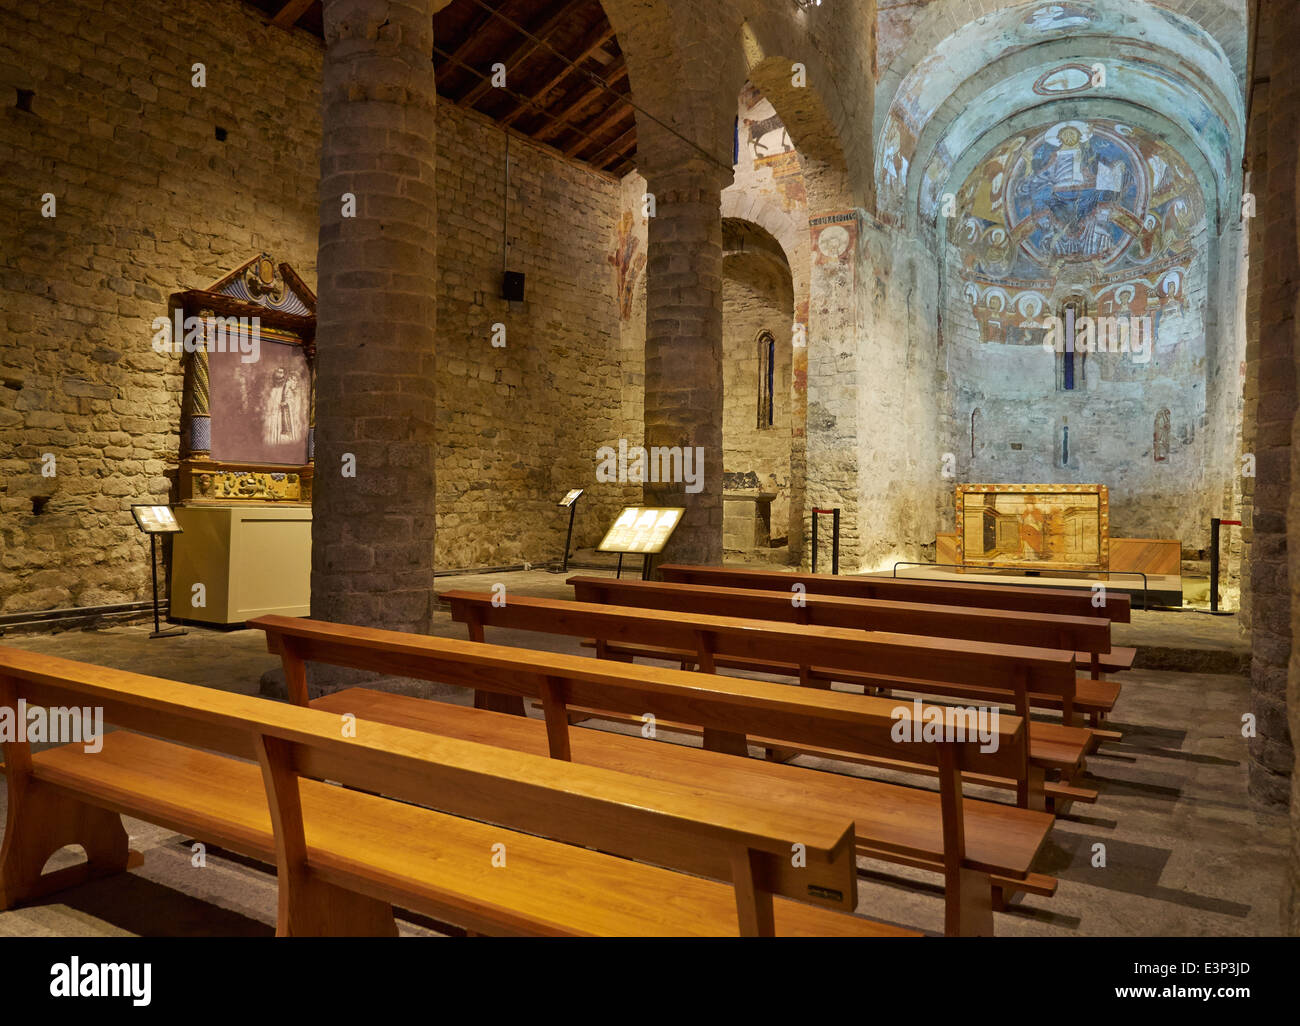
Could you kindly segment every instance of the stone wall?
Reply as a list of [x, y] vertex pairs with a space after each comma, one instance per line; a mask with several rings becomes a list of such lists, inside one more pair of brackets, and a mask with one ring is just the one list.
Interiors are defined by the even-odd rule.
[[[316, 258], [320, 47], [314, 40], [266, 28], [241, 5], [194, 0], [177, 3], [148, 0], [137, 5], [10, 3], [0, 9], [0, 102], [0, 301], [5, 331], [0, 346], [0, 515], [0, 613], [137, 601], [149, 595], [148, 545], [132, 523], [131, 502], [167, 502], [178, 444], [181, 374], [176, 358], [153, 352], [151, 320], [166, 315], [170, 292], [206, 285], [262, 249], [289, 263], [314, 287]], [[16, 89], [32, 90], [31, 113], [15, 108]], [[195, 61], [206, 67], [206, 88], [192, 86]], [[53, 194], [56, 217], [42, 217], [43, 194]], [[41, 475], [46, 453], [53, 457], [54, 476]]]
[[[318, 218], [321, 45], [309, 35], [270, 28], [244, 5], [208, 0], [148, 1], [131, 7], [19, 3], [0, 8], [0, 164], [0, 203], [8, 213], [0, 227], [0, 468], [0, 613], [136, 601], [149, 596], [147, 549], [128, 512], [131, 502], [168, 502], [178, 445], [181, 375], [176, 359], [152, 351], [152, 318], [165, 315], [170, 292], [206, 285], [259, 251], [288, 262], [315, 288]], [[505, 135], [488, 122], [444, 104], [438, 108], [438, 569], [559, 559], [567, 520], [554, 504], [568, 487], [587, 487], [575, 530], [575, 545], [595, 544], [627, 490], [595, 482], [596, 449], [630, 430], [620, 405], [627, 355], [621, 344], [616, 268], [618, 184], [512, 139], [509, 223], [503, 224]], [[526, 301], [512, 307], [499, 298], [503, 240], [509, 245], [508, 267], [527, 274]], [[15, 108], [18, 89], [34, 92], [30, 112]], [[206, 87], [192, 86], [193, 63], [205, 64]], [[492, 346], [492, 325], [505, 325], [505, 347]], [[42, 217], [44, 194], [54, 194], [56, 217]]]
[[[1230, 397], [1216, 410], [1229, 418], [1211, 433], [1207, 410], [1207, 311], [1212, 304], [1206, 267], [1207, 253], [1203, 244], [1186, 288], [1189, 329], [1176, 341], [1155, 343], [1149, 361], [1142, 364], [1124, 353], [1075, 354], [1075, 388], [1065, 391], [1059, 381], [1061, 355], [1044, 351], [1041, 331], [1008, 330], [990, 341], [986, 327], [977, 322], [966, 292], [972, 286], [959, 272], [945, 274], [944, 330], [952, 419], [945, 447], [956, 455], [957, 478], [971, 482], [1101, 483], [1110, 487], [1111, 533], [1121, 537], [1179, 538], [1191, 552], [1207, 548], [1210, 516], [1224, 516], [1222, 464], [1208, 449], [1211, 438], [1229, 445], [1240, 417]], [[1161, 409], [1169, 411], [1167, 450], [1155, 448]], [[1237, 340], [1227, 333], [1216, 338], [1230, 361]], [[960, 267], [960, 258], [950, 249], [948, 268]], [[1067, 460], [1062, 460], [1065, 427], [1069, 427]]]
[[[489, 123], [445, 104], [439, 111], [439, 277], [438, 564], [440, 568], [505, 565], [561, 558], [567, 517], [554, 506], [569, 488], [585, 487], [575, 526], [574, 547], [597, 544], [626, 494], [621, 486], [596, 482], [597, 449], [627, 435], [620, 406], [623, 358], [612, 254], [617, 246], [619, 188], [614, 182], [559, 160], [527, 142], [511, 139], [509, 204], [505, 209], [505, 135]], [[525, 301], [511, 304], [499, 298], [505, 235], [508, 269], [526, 273]], [[505, 326], [505, 346], [491, 344], [494, 324]]]

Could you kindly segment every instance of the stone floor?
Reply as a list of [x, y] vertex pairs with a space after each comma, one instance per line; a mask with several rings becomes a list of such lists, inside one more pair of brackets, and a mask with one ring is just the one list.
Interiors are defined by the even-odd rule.
[[[1270, 935], [1278, 933], [1287, 831], [1286, 817], [1253, 809], [1246, 796], [1246, 750], [1239, 726], [1249, 706], [1248, 680], [1239, 673], [1203, 672], [1206, 663], [1238, 666], [1245, 650], [1232, 619], [1187, 613], [1136, 613], [1131, 625], [1116, 626], [1115, 641], [1158, 653], [1181, 668], [1139, 669], [1130, 672], [1114, 724], [1125, 737], [1089, 759], [1100, 800], [1060, 820], [1037, 868], [1061, 879], [1055, 898], [1027, 897], [996, 918], [999, 934], [1032, 936], [1111, 935]], [[0, 914], [0, 935], [265, 935], [273, 932], [275, 880], [263, 867], [216, 850], [207, 850], [205, 866], [196, 866], [192, 839], [136, 821], [127, 821], [133, 845], [146, 853], [145, 864], [130, 874], [73, 889], [35, 907]], [[248, 694], [258, 694], [262, 677], [273, 678], [276, 665], [258, 631], [192, 628], [185, 637], [149, 640], [147, 626], [0, 638], [1, 643]], [[859, 910], [876, 918], [938, 932], [943, 922], [937, 876], [863, 860]], [[438, 591], [505, 584], [508, 593], [565, 596], [564, 574], [528, 572], [438, 578]], [[563, 651], [579, 651], [573, 639], [490, 631], [488, 641]], [[463, 628], [440, 612], [434, 633], [462, 638]], [[433, 924], [407, 920], [405, 933], [431, 933]], [[1104, 844], [1104, 867], [1094, 854]]]

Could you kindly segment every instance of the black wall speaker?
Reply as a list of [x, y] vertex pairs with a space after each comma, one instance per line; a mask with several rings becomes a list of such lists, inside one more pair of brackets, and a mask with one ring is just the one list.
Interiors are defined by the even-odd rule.
[[502, 288], [502, 298], [508, 301], [523, 301], [525, 290], [525, 275], [521, 272], [513, 272], [507, 271], [503, 273]]

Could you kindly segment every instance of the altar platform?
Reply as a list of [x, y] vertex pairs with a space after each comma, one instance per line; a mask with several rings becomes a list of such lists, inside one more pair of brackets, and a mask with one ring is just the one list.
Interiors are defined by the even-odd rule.
[[1107, 589], [1128, 594], [1133, 609], [1164, 607], [1181, 608], [1184, 603], [1182, 574], [1142, 572], [1027, 571], [1017, 568], [963, 567], [953, 564], [931, 564], [901, 563], [892, 570], [877, 571], [872, 576], [954, 581], [1062, 589], [1084, 589], [1103, 583]]

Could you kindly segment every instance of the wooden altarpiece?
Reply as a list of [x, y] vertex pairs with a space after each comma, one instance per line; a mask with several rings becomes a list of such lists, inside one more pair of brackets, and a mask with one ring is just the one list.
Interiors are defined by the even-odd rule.
[[174, 346], [183, 349], [184, 373], [178, 494], [185, 505], [284, 504], [311, 506], [314, 457], [314, 366], [317, 297], [287, 263], [276, 264], [268, 253], [253, 257], [206, 288], [178, 292], [169, 297]]

